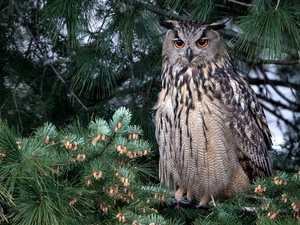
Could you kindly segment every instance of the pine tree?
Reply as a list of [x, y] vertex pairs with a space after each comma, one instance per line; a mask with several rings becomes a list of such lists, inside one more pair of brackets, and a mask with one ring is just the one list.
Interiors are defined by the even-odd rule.
[[194, 204], [190, 209], [172, 202], [172, 196], [167, 188], [152, 182], [157, 178], [151, 159], [152, 152], [150, 144], [142, 138], [143, 133], [139, 126], [131, 125], [131, 113], [126, 108], [119, 108], [108, 122], [100, 118], [93, 119], [86, 128], [78, 121], [61, 130], [57, 129], [53, 124], [47, 123], [40, 127], [29, 137], [22, 137], [9, 128], [6, 122], [0, 123], [0, 163], [1, 167], [0, 176], [1, 187], [0, 191], [2, 212], [0, 218], [6, 224], [153, 224], [190, 224], [193, 220], [195, 225], [200, 224], [270, 224], [274, 222], [278, 224], [297, 224], [300, 220], [300, 195], [298, 191], [300, 187], [300, 172], [291, 174], [279, 171], [274, 178], [256, 180], [253, 186], [255, 196], [240, 195], [217, 204], [206, 209], [196, 209]]
[[[154, 145], [153, 107], [160, 87], [161, 47], [163, 31], [159, 26], [159, 22], [170, 18], [179, 20], [198, 19], [209, 23], [218, 21], [226, 23], [226, 28], [222, 32], [232, 52], [239, 74], [247, 79], [249, 83], [257, 87], [257, 93], [266, 111], [278, 118], [280, 125], [284, 124], [289, 126], [293, 133], [298, 132], [299, 128], [293, 121], [299, 119], [299, 78], [298, 74], [300, 37], [299, 26], [299, 13], [300, 6], [298, 0], [247, 0], [239, 1], [233, 0], [221, 1], [217, 0], [185, 1], [181, 0], [155, 1], [99, 1], [77, 0], [69, 1], [51, 0], [22, 1], [0, 0], [1, 16], [1, 55], [0, 64], [1, 73], [0, 92], [2, 97], [0, 101], [0, 117], [8, 120], [9, 124], [18, 124], [19, 130], [25, 134], [31, 134], [32, 128], [36, 128], [48, 121], [61, 127], [79, 118], [86, 123], [95, 115], [109, 117], [119, 106], [126, 106], [132, 110], [134, 122], [141, 125], [148, 140]], [[284, 96], [282, 88], [292, 88], [294, 96]], [[286, 117], [282, 110], [287, 110], [293, 113], [293, 120]], [[280, 102], [271, 96], [274, 92], [281, 97]], [[270, 77], [269, 69], [277, 78]]]
[[[8, 122], [1, 122], [0, 153], [1, 169], [0, 204], [4, 211], [0, 215], [0, 219], [19, 224], [47, 218], [62, 223], [95, 223], [114, 224], [125, 219], [127, 224], [150, 224], [154, 220], [158, 224], [194, 223], [199, 224], [226, 222], [226, 224], [239, 223], [280, 223], [284, 214], [280, 204], [281, 194], [274, 191], [267, 196], [275, 202], [275, 208], [252, 213], [240, 208], [249, 206], [249, 200], [243, 196], [224, 202], [217, 207], [203, 210], [178, 206], [161, 201], [169, 198], [169, 192], [159, 185], [157, 179], [158, 152], [154, 135], [154, 107], [160, 87], [161, 43], [164, 31], [158, 26], [159, 22], [168, 19], [186, 20], [197, 19], [210, 23], [218, 21], [226, 23], [226, 29], [221, 31], [228, 44], [238, 71], [255, 88], [265, 110], [277, 118], [279, 128], [289, 127], [281, 151], [275, 152], [275, 169], [284, 169], [293, 174], [300, 161], [299, 140], [299, 53], [300, 39], [299, 18], [300, 4], [298, 0], [216, 0], [186, 1], [180, 0], [150, 1], [122, 0], [118, 1], [80, 0], [34, 0], [0, 0], [0, 120]], [[298, 186], [282, 185], [282, 194], [293, 195]], [[269, 190], [277, 187], [272, 178], [261, 183]], [[121, 122], [121, 127], [110, 121], [117, 121], [121, 114], [126, 113], [127, 123]], [[123, 177], [130, 179], [130, 194], [124, 191]], [[298, 218], [292, 214], [293, 208], [287, 206], [292, 225]], [[138, 156], [139, 146], [149, 151], [145, 156]], [[271, 220], [267, 213], [280, 211], [275, 220]], [[292, 89], [292, 95], [286, 97], [281, 88]], [[252, 207], [259, 208], [267, 202], [256, 201]], [[124, 199], [119, 198], [114, 191], [115, 183]], [[118, 178], [109, 163], [121, 171]], [[294, 183], [299, 183], [293, 175], [285, 175]], [[125, 154], [123, 146], [135, 150]], [[285, 117], [285, 111], [291, 112], [293, 118]], [[124, 109], [114, 112], [122, 106], [129, 108], [131, 113]], [[158, 214], [152, 214], [151, 207], [158, 209]], [[107, 127], [99, 133], [97, 126]], [[281, 99], [273, 98], [272, 93], [276, 93]], [[140, 211], [143, 207], [146, 211], [146, 216]], [[108, 195], [112, 186], [113, 196]], [[129, 125], [129, 121], [141, 127]], [[131, 163], [122, 165], [126, 161]]]
[[0, 181], [2, 185], [0, 194], [6, 203], [1, 205], [3, 209], [9, 205], [1, 215], [1, 219], [13, 224], [126, 224], [171, 224], [158, 213], [155, 208], [161, 202], [166, 202], [168, 195], [165, 188], [150, 182], [152, 177], [156, 178], [153, 167], [147, 157], [152, 154], [150, 143], [142, 139], [142, 131], [138, 126], [130, 125], [131, 114], [126, 108], [119, 108], [109, 122], [99, 118], [91, 121], [87, 127], [83, 127], [79, 121], [62, 130], [58, 130], [53, 124], [47, 123], [40, 127], [29, 138], [22, 138], [9, 129], [7, 123], [2, 122], [0, 126], [0, 156], [1, 162]]

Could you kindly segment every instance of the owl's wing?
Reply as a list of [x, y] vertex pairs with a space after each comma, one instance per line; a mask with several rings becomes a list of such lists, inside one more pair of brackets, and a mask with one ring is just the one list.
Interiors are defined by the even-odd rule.
[[161, 183], [164, 183], [171, 187], [177, 188], [174, 186], [179, 177], [176, 172], [175, 167], [176, 152], [174, 148], [173, 131], [172, 121], [174, 120], [173, 109], [170, 97], [166, 98], [165, 90], [163, 90], [160, 94], [158, 103], [155, 107], [157, 111], [155, 120], [156, 124], [156, 137], [159, 147], [160, 154], [159, 165], [159, 176]]
[[261, 105], [259, 103], [255, 93], [245, 80], [242, 78], [232, 69], [225, 70], [226, 76], [220, 76], [221, 82], [222, 83], [221, 87], [225, 92], [223, 98], [225, 101], [226, 112], [228, 112], [228, 124], [231, 129], [235, 130], [236, 136], [238, 155], [239, 161], [245, 172], [251, 180], [256, 177], [264, 177], [272, 175], [271, 164], [269, 154], [269, 150], [271, 150], [272, 146], [271, 134], [268, 126], [266, 118]]

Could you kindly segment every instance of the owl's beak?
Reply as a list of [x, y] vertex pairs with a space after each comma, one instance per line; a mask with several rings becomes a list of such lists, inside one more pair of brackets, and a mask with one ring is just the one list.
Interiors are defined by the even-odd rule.
[[187, 52], [187, 57], [189, 62], [191, 62], [193, 58], [193, 53], [190, 47], [189, 49], [188, 47]]

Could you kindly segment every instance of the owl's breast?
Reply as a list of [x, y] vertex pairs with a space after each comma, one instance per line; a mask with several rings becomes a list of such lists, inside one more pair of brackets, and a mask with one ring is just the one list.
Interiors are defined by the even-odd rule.
[[[239, 163], [237, 155], [237, 145], [239, 141], [235, 130], [232, 129], [230, 122], [230, 111], [225, 103], [233, 98], [232, 91], [227, 80], [221, 75], [208, 73], [212, 70], [217, 73], [217, 68], [203, 68], [200, 70], [194, 67], [188, 68], [175, 69], [172, 79], [168, 80], [167, 84], [160, 94], [161, 104], [159, 115], [156, 119], [161, 121], [161, 131], [159, 135], [160, 140], [160, 150], [161, 158], [160, 163], [162, 181], [190, 191], [198, 200], [205, 196], [220, 196], [225, 195], [233, 184], [231, 182], [234, 176], [237, 183], [242, 189], [249, 184], [249, 180]], [[169, 142], [164, 142], [164, 138], [168, 138]]]
[[195, 67], [184, 67], [182, 68], [175, 68], [173, 71], [173, 75], [171, 80], [169, 81], [171, 84], [169, 87], [171, 91], [168, 91], [171, 95], [175, 111], [178, 109], [179, 105], [184, 105], [190, 109], [194, 109], [196, 103], [203, 101], [203, 96], [206, 96], [213, 100], [212, 96], [215, 89], [214, 78], [209, 76], [201, 70], [200, 71]]
[[190, 190], [198, 200], [202, 197], [212, 195], [216, 197], [224, 195], [229, 187], [234, 176], [240, 177], [241, 188], [248, 184], [249, 180], [241, 168], [237, 158], [236, 143], [236, 137], [228, 125], [225, 114], [221, 105], [216, 103], [216, 101], [212, 101], [206, 95], [202, 95], [202, 100], [195, 103], [194, 108], [190, 108], [189, 105], [179, 104], [177, 110], [175, 110], [172, 133], [175, 171], [178, 177], [177, 184], [187, 190]]

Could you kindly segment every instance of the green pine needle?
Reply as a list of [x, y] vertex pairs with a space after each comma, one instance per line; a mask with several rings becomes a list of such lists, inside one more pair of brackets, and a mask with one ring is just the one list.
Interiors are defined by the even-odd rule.
[[[240, 17], [237, 24], [242, 29], [243, 33], [239, 35], [237, 42], [238, 50], [243, 51], [248, 53], [248, 57], [255, 59], [259, 57], [265, 59], [275, 59], [277, 58], [282, 59], [284, 51], [290, 51], [300, 45], [300, 37], [299, 24], [291, 11], [293, 9], [288, 2], [283, 2], [277, 10], [272, 4], [265, 7], [257, 6], [257, 10], [253, 10], [250, 14]], [[256, 1], [255, 4], [260, 4], [260, 1]], [[265, 9], [265, 11], [261, 10]]]

